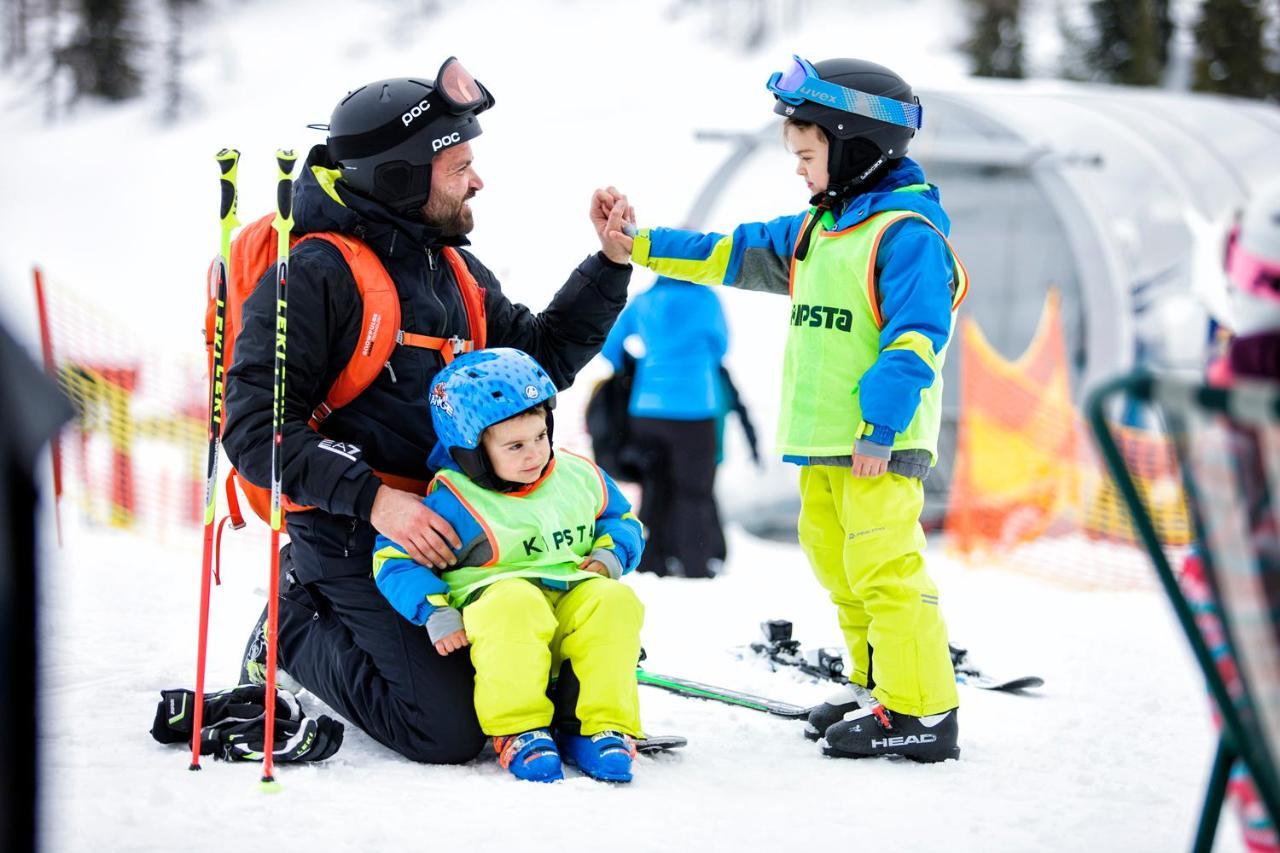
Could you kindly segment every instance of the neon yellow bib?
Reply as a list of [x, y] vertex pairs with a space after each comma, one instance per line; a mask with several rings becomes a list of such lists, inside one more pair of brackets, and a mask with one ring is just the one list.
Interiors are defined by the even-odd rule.
[[[927, 218], [909, 210], [883, 211], [840, 231], [834, 231], [834, 217], [827, 211], [813, 233], [806, 259], [792, 263], [792, 314], [785, 352], [781, 412], [778, 425], [777, 448], [785, 456], [850, 456], [863, 418], [858, 397], [859, 380], [879, 357], [881, 322], [875, 279], [875, 257], [886, 229], [905, 218], [917, 218], [934, 228]], [[895, 437], [894, 450], [927, 449], [936, 462], [946, 348], [934, 358], [931, 352], [922, 353], [935, 369], [935, 381], [923, 391], [917, 411], [907, 428]], [[967, 273], [948, 243], [956, 278], [953, 312], [967, 291]], [[918, 191], [926, 185], [914, 185], [897, 191]]]
[[578, 570], [579, 563], [589, 554], [595, 539], [595, 521], [604, 510], [607, 498], [605, 483], [594, 463], [566, 451], [557, 451], [553, 468], [533, 490], [526, 493], [502, 493], [478, 486], [458, 471], [441, 470], [431, 488], [446, 487], [454, 493], [485, 530], [494, 554], [484, 566], [460, 567], [441, 575], [450, 588], [450, 605], [461, 608], [478, 590], [498, 580], [513, 577], [546, 579], [561, 587], [596, 575]]

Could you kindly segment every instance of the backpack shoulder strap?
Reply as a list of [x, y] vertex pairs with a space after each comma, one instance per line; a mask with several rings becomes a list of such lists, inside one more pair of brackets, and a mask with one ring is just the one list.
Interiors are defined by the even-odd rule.
[[444, 247], [443, 255], [453, 272], [462, 296], [468, 319], [473, 349], [484, 349], [487, 344], [487, 323], [485, 309], [485, 291], [478, 283], [466, 264], [465, 260], [457, 249], [452, 247]]
[[333, 232], [316, 232], [300, 238], [324, 240], [338, 249], [351, 272], [362, 301], [362, 319], [355, 347], [348, 361], [329, 390], [323, 403], [313, 412], [310, 425], [314, 428], [333, 411], [346, 405], [371, 385], [390, 357], [397, 343], [401, 317], [398, 293], [394, 282], [377, 256], [365, 243], [353, 237]]

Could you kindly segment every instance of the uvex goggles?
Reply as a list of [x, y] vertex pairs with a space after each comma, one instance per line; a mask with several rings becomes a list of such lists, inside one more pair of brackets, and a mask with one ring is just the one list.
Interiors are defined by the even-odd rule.
[[440, 97], [448, 111], [456, 115], [486, 109], [493, 105], [492, 95], [461, 64], [456, 58], [451, 56], [441, 66], [436, 76], [436, 94]]
[[787, 104], [798, 105], [807, 101], [896, 125], [916, 129], [922, 126], [923, 109], [918, 103], [909, 103], [845, 87], [822, 80], [812, 65], [807, 61], [795, 55], [785, 71], [773, 73], [766, 84], [769, 91]]

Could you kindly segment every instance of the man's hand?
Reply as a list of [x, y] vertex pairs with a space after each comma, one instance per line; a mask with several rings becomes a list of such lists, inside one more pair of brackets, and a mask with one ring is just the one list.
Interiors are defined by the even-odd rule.
[[445, 656], [469, 645], [465, 630], [458, 630], [447, 635], [433, 644], [440, 655]]
[[453, 528], [442, 516], [425, 506], [419, 496], [384, 485], [377, 490], [370, 520], [375, 529], [401, 546], [416, 562], [443, 570], [457, 563], [453, 549], [461, 548], [461, 542]]
[[624, 223], [635, 226], [635, 213], [625, 196], [611, 186], [605, 189], [597, 189], [593, 195], [590, 212], [590, 217], [601, 243], [601, 250], [609, 260], [619, 264], [629, 264], [632, 245], [632, 239], [623, 232]]
[[888, 459], [879, 457], [859, 454], [855, 453], [852, 458], [851, 470], [854, 477], [874, 477], [882, 475], [887, 471]]

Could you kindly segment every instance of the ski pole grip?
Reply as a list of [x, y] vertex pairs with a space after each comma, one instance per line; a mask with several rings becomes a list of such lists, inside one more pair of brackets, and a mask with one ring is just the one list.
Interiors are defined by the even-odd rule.
[[292, 175], [296, 159], [295, 153], [291, 150], [279, 149], [276, 153], [278, 171], [277, 196], [277, 209], [281, 220], [291, 223], [292, 219]]
[[221, 172], [220, 187], [221, 191], [220, 218], [225, 221], [230, 220], [234, 223], [237, 203], [237, 173], [240, 154], [239, 150], [223, 148], [214, 156]]

